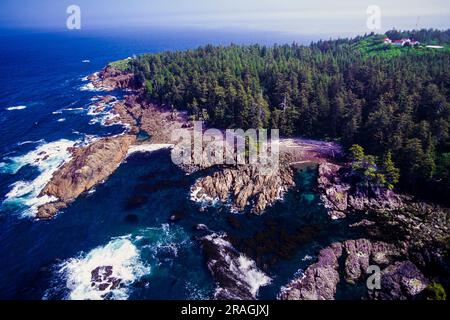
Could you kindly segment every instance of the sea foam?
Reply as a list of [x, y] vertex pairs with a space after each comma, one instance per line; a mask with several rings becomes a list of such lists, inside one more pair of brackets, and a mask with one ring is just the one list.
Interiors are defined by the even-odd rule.
[[114, 239], [104, 246], [97, 247], [86, 254], [80, 254], [78, 257], [69, 259], [61, 264], [57, 272], [63, 280], [68, 292], [64, 299], [73, 300], [100, 300], [105, 299], [124, 300], [128, 299], [130, 293], [129, 286], [143, 276], [150, 273], [150, 267], [146, 266], [141, 259], [140, 254], [140, 250], [134, 245], [129, 236]]
[[59, 166], [70, 159], [71, 155], [69, 148], [74, 146], [77, 142], [64, 139], [48, 143], [43, 143], [33, 150], [24, 155], [16, 157], [6, 158], [6, 162], [0, 163], [0, 173], [13, 174], [17, 174], [22, 167], [29, 166], [36, 167], [40, 173], [34, 180], [26, 181], [18, 181], [12, 184], [10, 190], [6, 195], [2, 206], [9, 206], [20, 207], [23, 211], [23, 216], [34, 216], [39, 206], [57, 200], [53, 197], [44, 196], [39, 197], [40, 192], [50, 180]]
[[105, 299], [120, 300], [128, 300], [134, 289], [132, 284], [144, 277], [151, 277], [161, 268], [161, 264], [177, 258], [179, 249], [192, 243], [189, 237], [181, 227], [164, 224], [159, 227], [150, 227], [138, 230], [134, 234], [111, 239], [106, 245], [97, 247], [87, 252], [82, 252], [75, 257], [66, 260], [56, 266], [55, 275], [51, 287], [44, 294], [44, 299], [51, 299], [62, 294], [63, 298], [70, 300], [101, 300]]
[[80, 87], [80, 91], [84, 91], [99, 92], [103, 90], [100, 88], [96, 88], [92, 82], [90, 82]]
[[15, 106], [6, 108], [6, 110], [10, 111], [19, 110], [23, 110], [27, 108], [27, 106], [21, 105], [19, 106]]
[[237, 264], [232, 264], [231, 267], [232, 269], [237, 266], [239, 273], [248, 285], [253, 296], [256, 296], [261, 286], [265, 286], [271, 283], [272, 279], [257, 268], [255, 261], [248, 258], [245, 255], [241, 254], [238, 259]]

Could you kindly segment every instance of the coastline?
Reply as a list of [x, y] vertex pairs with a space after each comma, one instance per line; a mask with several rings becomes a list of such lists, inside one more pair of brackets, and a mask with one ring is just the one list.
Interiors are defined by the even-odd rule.
[[[107, 104], [113, 102], [108, 117], [105, 121], [105, 125], [121, 124], [125, 128], [123, 134], [97, 139], [86, 146], [76, 146], [70, 149], [71, 157], [58, 168], [41, 192], [39, 197], [50, 197], [51, 201], [38, 207], [37, 219], [49, 219], [53, 217], [61, 210], [65, 208], [82, 194], [90, 190], [110, 176], [130, 154], [130, 149], [136, 152], [149, 150], [149, 147], [140, 150], [140, 145], [153, 145], [157, 148], [170, 145], [170, 134], [172, 130], [186, 126], [186, 115], [181, 113], [176, 114], [146, 101], [142, 94], [142, 90], [133, 84], [133, 75], [120, 72], [110, 67], [106, 68], [87, 77], [92, 87], [99, 91], [108, 92], [115, 90], [125, 90], [127, 94], [120, 101], [111, 96], [98, 97], [99, 101], [95, 102], [91, 108], [91, 114], [98, 114], [104, 111]], [[143, 131], [149, 138], [144, 142], [139, 141], [138, 136]]]
[[[361, 216], [360, 221], [349, 227], [361, 229], [368, 237], [331, 244], [320, 251], [316, 262], [310, 265], [303, 274], [281, 288], [279, 299], [335, 299], [338, 284], [342, 281], [352, 285], [362, 280], [369, 265], [374, 262], [382, 267], [382, 281], [390, 281], [386, 288], [401, 288], [396, 291], [376, 293], [372, 299], [409, 299], [419, 294], [432, 282], [423, 273], [430, 263], [442, 264], [442, 253], [445, 248], [445, 236], [448, 232], [449, 210], [414, 201], [406, 196], [400, 196], [388, 189], [356, 190], [341, 172], [349, 166], [343, 159], [343, 151], [337, 144], [303, 139], [282, 139], [280, 145], [283, 160], [280, 173], [263, 180], [249, 164], [232, 168], [221, 168], [217, 171], [199, 178], [192, 187], [192, 200], [200, 203], [201, 211], [205, 199], [230, 205], [233, 212], [242, 212], [250, 206], [250, 212], [261, 214], [295, 184], [293, 178], [295, 168], [310, 164], [317, 166], [317, 189], [330, 218], [348, 223], [345, 219], [348, 214]], [[72, 148], [72, 159], [59, 168], [41, 194], [58, 198], [57, 201], [39, 207], [38, 219], [51, 218], [82, 194], [110, 176], [130, 153], [162, 147], [171, 147], [170, 134], [174, 129], [190, 127], [185, 113], [171, 111], [148, 102], [143, 96], [143, 90], [137, 88], [132, 76], [107, 67], [101, 72], [94, 74], [90, 78], [94, 87], [108, 91], [119, 89], [126, 90], [128, 94], [121, 100], [115, 101], [108, 124], [120, 123], [127, 128], [122, 135], [100, 139], [85, 147]], [[401, 237], [384, 239], [385, 229], [402, 230]], [[222, 243], [218, 242], [219, 248], [215, 248], [215, 241], [210, 241], [208, 245], [221, 258], [226, 259], [229, 253], [220, 256]], [[144, 131], [149, 137], [145, 144], [138, 141], [138, 134]], [[214, 268], [210, 267], [213, 277], [222, 277]], [[242, 297], [231, 295], [235, 298], [255, 297], [246, 291]], [[372, 220], [365, 219], [368, 212], [372, 215]], [[409, 278], [405, 276], [405, 269], [412, 274]], [[344, 270], [339, 271], [343, 262]], [[101, 104], [96, 108], [101, 111]]]

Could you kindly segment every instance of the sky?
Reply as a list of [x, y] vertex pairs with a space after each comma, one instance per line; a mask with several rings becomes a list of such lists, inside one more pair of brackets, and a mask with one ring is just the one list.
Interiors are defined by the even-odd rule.
[[367, 27], [367, 8], [371, 5], [377, 5], [381, 11], [381, 31], [392, 29], [434, 28], [445, 29], [450, 28], [450, 6], [447, 0], [304, 0], [69, 0], [0, 0], [0, 28], [17, 29], [64, 29], [69, 15], [66, 12], [68, 5], [78, 5], [81, 10], [81, 29], [100, 29], [148, 26], [175, 27], [192, 27], [205, 29], [238, 30], [243, 29], [311, 35], [316, 34], [344, 35], [361, 34], [372, 31]]

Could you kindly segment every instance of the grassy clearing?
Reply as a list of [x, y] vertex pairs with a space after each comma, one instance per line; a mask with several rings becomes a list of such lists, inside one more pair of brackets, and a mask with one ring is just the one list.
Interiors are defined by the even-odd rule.
[[131, 58], [127, 58], [127, 59], [120, 60], [113, 62], [109, 63], [109, 66], [113, 67], [118, 70], [123, 71], [129, 70], [130, 66], [130, 62], [133, 60]]
[[403, 55], [421, 55], [445, 53], [450, 53], [450, 45], [444, 45], [444, 48], [440, 49], [427, 48], [425, 43], [421, 45], [414, 47], [409, 46], [399, 47], [383, 43], [383, 39], [387, 36], [383, 35], [373, 35], [375, 36], [370, 36], [362, 40], [356, 44], [354, 44], [355, 49], [361, 52], [364, 56], [371, 57], [394, 58]]

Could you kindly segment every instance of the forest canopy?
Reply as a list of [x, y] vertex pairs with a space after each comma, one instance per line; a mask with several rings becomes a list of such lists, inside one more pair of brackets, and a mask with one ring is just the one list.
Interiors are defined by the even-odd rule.
[[[439, 197], [444, 200], [450, 192], [450, 141], [449, 137], [450, 115], [450, 31], [426, 30], [411, 31], [391, 31], [384, 35], [368, 35], [355, 38], [321, 41], [305, 46], [296, 44], [267, 46], [255, 45], [206, 46], [193, 50], [141, 55], [129, 61], [128, 67], [145, 86], [148, 99], [182, 110], [187, 110], [192, 118], [205, 120], [211, 126], [221, 128], [278, 128], [283, 136], [300, 136], [333, 140], [337, 140], [347, 147], [358, 143], [368, 153], [380, 159], [389, 159], [391, 165], [400, 168], [400, 186], [417, 194]], [[444, 49], [429, 49], [424, 47], [397, 49], [396, 54], [389, 54], [390, 47], [383, 47], [384, 54], [368, 54], [366, 49], [372, 45], [379, 49], [380, 39], [386, 35], [394, 39], [410, 37], [425, 44], [443, 45]]]

